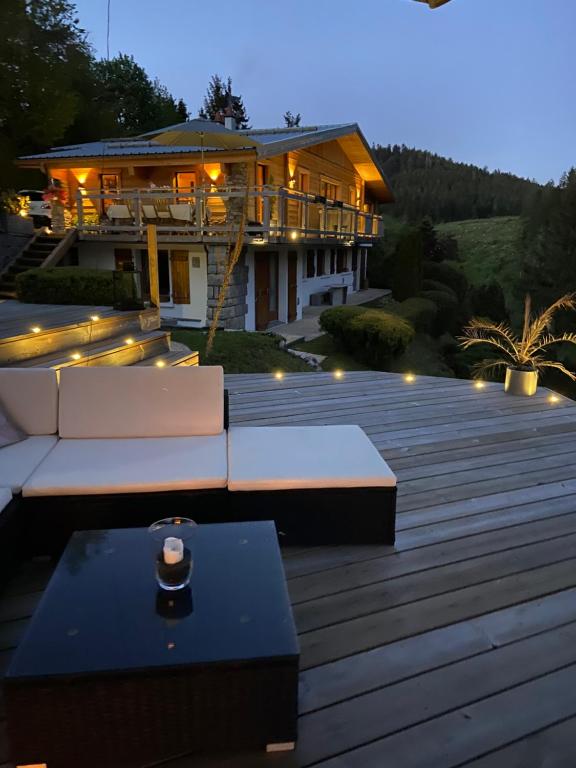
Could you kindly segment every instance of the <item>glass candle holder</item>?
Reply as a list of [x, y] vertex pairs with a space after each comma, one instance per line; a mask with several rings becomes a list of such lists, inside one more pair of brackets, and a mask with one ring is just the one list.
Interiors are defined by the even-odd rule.
[[193, 520], [181, 517], [170, 517], [155, 522], [148, 528], [151, 539], [155, 561], [156, 579], [160, 588], [169, 591], [184, 589], [189, 584], [193, 568], [193, 542], [195, 533], [198, 526]]

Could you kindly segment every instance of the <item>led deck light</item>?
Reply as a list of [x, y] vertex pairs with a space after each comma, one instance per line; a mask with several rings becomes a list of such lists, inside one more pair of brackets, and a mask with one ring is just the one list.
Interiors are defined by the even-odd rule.
[[163, 360], [159, 360], [155, 362], [155, 366], [161, 368], [165, 367], [166, 365], [165, 361]]
[[409, 373], [404, 376], [405, 383], [412, 383], [414, 382], [416, 377], [415, 378], [414, 374]]
[[343, 378], [344, 374], [344, 373], [342, 370], [338, 369], [333, 372], [334, 378], [339, 379]]
[[277, 380], [282, 380], [284, 377], [284, 373], [281, 371], [276, 371], [274, 374], [274, 378]]
[[128, 337], [124, 340], [126, 345], [130, 345], [134, 343], [134, 339], [132, 337]]
[[99, 321], [100, 318], [99, 315], [94, 314], [96, 315], [90, 315], [90, 319], [92, 322], [96, 322]]
[[33, 326], [31, 329], [32, 332], [36, 334], [42, 331], [40, 326]]
[[481, 389], [485, 388], [485, 382], [481, 381], [477, 380], [479, 381], [475, 381], [474, 386], [475, 388], [480, 390]]
[[70, 355], [73, 360], [77, 360], [81, 359], [82, 355], [78, 352], [76, 352]]

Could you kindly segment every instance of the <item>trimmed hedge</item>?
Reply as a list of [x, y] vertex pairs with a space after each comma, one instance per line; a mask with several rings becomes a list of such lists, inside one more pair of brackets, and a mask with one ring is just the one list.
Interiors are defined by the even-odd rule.
[[457, 331], [458, 325], [459, 301], [452, 291], [429, 290], [421, 292], [420, 297], [431, 301], [435, 303], [437, 307], [437, 314], [435, 326], [435, 333], [439, 335], [446, 332], [453, 333]]
[[431, 333], [435, 327], [435, 323], [438, 312], [438, 308], [436, 303], [429, 299], [421, 297], [413, 297], [404, 301], [395, 308], [395, 313], [412, 324], [416, 331], [426, 333]]
[[447, 285], [436, 280], [428, 279], [423, 280], [423, 290], [428, 291], [440, 291], [448, 293], [454, 296], [455, 300], [458, 298], [456, 294], [451, 287]]
[[97, 305], [112, 306], [114, 302], [113, 275], [112, 270], [87, 269], [75, 267], [56, 267], [52, 268], [37, 268], [18, 274], [16, 278], [16, 285], [18, 300], [27, 303]]
[[358, 307], [338, 307], [326, 311], [321, 315], [320, 322], [322, 329], [331, 334], [343, 348], [362, 361], [374, 368], [385, 368], [393, 358], [403, 353], [414, 338], [415, 332], [411, 324], [401, 317], [381, 310]]
[[367, 308], [358, 306], [338, 306], [325, 310], [321, 315], [319, 321], [321, 329], [332, 336], [339, 341], [343, 341], [344, 327], [348, 322], [358, 315], [368, 311]]
[[424, 265], [424, 276], [426, 280], [434, 280], [449, 287], [461, 301], [465, 298], [468, 288], [468, 282], [465, 275], [458, 269], [453, 267], [447, 262], [442, 262], [438, 263], [432, 262], [426, 262]]

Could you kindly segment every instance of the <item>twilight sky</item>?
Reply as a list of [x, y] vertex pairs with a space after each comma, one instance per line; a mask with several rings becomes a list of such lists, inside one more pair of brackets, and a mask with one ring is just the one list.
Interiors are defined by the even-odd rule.
[[[498, 168], [546, 182], [576, 164], [576, 0], [456, 0], [435, 11], [411, 0], [182, 0], [111, 0], [110, 55], [129, 53], [178, 98], [182, 96], [194, 114], [200, 106], [210, 74], [232, 75], [234, 92], [243, 96], [253, 127], [280, 126], [284, 111], [302, 112], [303, 124], [358, 122], [370, 142], [406, 144], [493, 169]], [[106, 0], [76, 0], [80, 20], [98, 56], [106, 56]]]

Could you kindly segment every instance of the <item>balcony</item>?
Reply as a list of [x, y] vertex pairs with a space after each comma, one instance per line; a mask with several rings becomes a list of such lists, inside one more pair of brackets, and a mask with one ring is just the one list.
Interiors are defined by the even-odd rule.
[[156, 224], [159, 239], [163, 241], [212, 242], [227, 242], [237, 237], [242, 214], [246, 210], [245, 243], [322, 242], [329, 241], [349, 245], [373, 240], [383, 236], [383, 218], [343, 202], [282, 187], [265, 186], [253, 187], [212, 186], [185, 191], [172, 188], [146, 188], [117, 191], [80, 190], [76, 198], [75, 220], [80, 237], [84, 239], [105, 238], [115, 240], [141, 241], [145, 239], [147, 224]]

